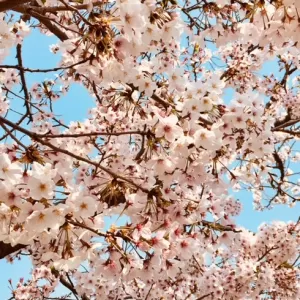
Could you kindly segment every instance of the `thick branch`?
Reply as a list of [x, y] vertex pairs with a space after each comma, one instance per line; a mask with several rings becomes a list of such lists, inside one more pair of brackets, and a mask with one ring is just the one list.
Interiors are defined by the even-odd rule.
[[0, 12], [4, 12], [4, 11], [12, 9], [23, 4], [31, 2], [31, 0], [0, 0]]
[[26, 247], [27, 246], [20, 244], [18, 244], [14, 246], [10, 245], [12, 244], [7, 244], [1, 241], [0, 244], [0, 259], [2, 259], [9, 255], [13, 254], [13, 253]]
[[38, 13], [31, 9], [27, 9], [29, 8], [25, 6], [17, 6], [13, 9], [19, 13], [28, 14], [35, 18], [41, 23], [51, 32], [56, 36], [62, 41], [64, 41], [68, 39], [69, 38], [66, 33], [62, 31], [59, 27], [52, 23], [51, 20], [47, 17], [43, 15]]
[[64, 32], [57, 26], [50, 21], [47, 17], [37, 13], [34, 11], [30, 11], [29, 14], [36, 18], [38, 20], [51, 32], [56, 36], [62, 41], [68, 40], [69, 39], [68, 35]]
[[[43, 14], [47, 12], [53, 12], [51, 13], [62, 11], [69, 11], [74, 9], [79, 10], [83, 10], [88, 8], [88, 4], [78, 4], [80, 5], [75, 5], [71, 8], [67, 6], [50, 6], [52, 7], [47, 6], [41, 7], [31, 6], [29, 7], [35, 10], [35, 11]], [[93, 2], [93, 4], [94, 7], [103, 5], [103, 1], [97, 1]]]
[[279, 129], [294, 125], [295, 124], [299, 122], [300, 122], [300, 119], [290, 119], [290, 118], [289, 114], [285, 119], [280, 121], [281, 120], [276, 121], [274, 124], [275, 128], [272, 129], [272, 131], [279, 131]]

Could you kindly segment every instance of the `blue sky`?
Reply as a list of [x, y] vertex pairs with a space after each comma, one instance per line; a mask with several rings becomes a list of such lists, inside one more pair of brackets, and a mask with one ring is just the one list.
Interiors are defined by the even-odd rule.
[[[241, 214], [237, 219], [237, 224], [245, 227], [253, 231], [263, 222], [270, 222], [273, 220], [283, 220], [281, 221], [297, 220], [300, 204], [292, 209], [282, 205], [278, 205], [273, 209], [269, 211], [257, 212], [253, 210], [251, 193], [241, 192], [235, 196], [243, 203], [243, 210]], [[60, 61], [59, 55], [50, 54], [49, 45], [55, 43], [56, 39], [52, 37], [48, 37], [40, 34], [36, 31], [26, 38], [23, 47], [23, 61], [25, 67], [38, 68], [50, 68]], [[67, 95], [56, 102], [53, 109], [62, 116], [66, 124], [73, 120], [83, 120], [87, 115], [88, 109], [93, 107], [94, 101], [83, 87], [79, 84], [74, 84]], [[4, 260], [0, 260], [0, 299], [3, 300], [10, 298], [11, 294], [8, 285], [8, 279], [12, 279], [16, 283], [21, 276], [27, 278], [31, 268], [31, 264], [25, 256], [21, 261], [18, 261], [13, 264], [9, 264]], [[49, 79], [53, 78], [52, 73], [42, 74], [31, 74], [27, 73], [26, 76], [29, 88], [34, 82], [39, 82], [45, 79]], [[11, 54], [5, 63], [10, 64], [16, 64], [15, 53], [13, 49]], [[274, 63], [268, 63], [264, 68], [264, 73], [273, 72]], [[19, 108], [23, 104], [14, 98], [12, 106]]]

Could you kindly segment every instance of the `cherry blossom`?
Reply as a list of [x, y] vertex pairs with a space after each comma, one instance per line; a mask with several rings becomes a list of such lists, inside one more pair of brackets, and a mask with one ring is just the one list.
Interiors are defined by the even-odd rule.
[[22, 177], [22, 169], [21, 164], [20, 164], [16, 162], [11, 162], [10, 158], [9, 157], [6, 153], [2, 153], [1, 155], [0, 164], [0, 178], [5, 181], [12, 183], [12, 184], [19, 183]]
[[[0, 258], [13, 263], [24, 255], [30, 258], [33, 269], [28, 279], [10, 280], [11, 299], [111, 299], [187, 299], [227, 300], [238, 299], [300, 299], [299, 274], [300, 220], [265, 222], [253, 232], [239, 225], [237, 218], [247, 206], [244, 202], [253, 200], [253, 206], [257, 211], [270, 210], [277, 205], [285, 205], [297, 210], [300, 192], [298, 173], [300, 67], [298, 1], [172, 0], [167, 1], [141, 0], [70, 1], [66, 0], [26, 1], [0, 0], [0, 243]], [[26, 43], [29, 33], [50, 36], [47, 50], [60, 61], [47, 69], [33, 68], [27, 60], [25, 48], [30, 46], [34, 54], [35, 47]], [[70, 121], [58, 108], [73, 86], [78, 85], [89, 94], [93, 104], [88, 111]], [[70, 115], [79, 101], [87, 101], [75, 97], [69, 104]], [[62, 284], [68, 293], [59, 296]], [[240, 201], [239, 194], [242, 190], [246, 196]]]

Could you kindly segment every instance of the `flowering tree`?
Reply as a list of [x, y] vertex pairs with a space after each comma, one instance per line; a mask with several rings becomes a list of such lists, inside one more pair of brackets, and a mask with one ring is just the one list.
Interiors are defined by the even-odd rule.
[[[241, 204], [234, 196], [234, 191], [245, 189], [252, 193], [256, 210], [270, 209], [279, 203], [294, 207], [299, 200], [300, 186], [297, 170], [300, 157], [296, 150], [300, 131], [300, 102], [298, 68], [300, 64], [300, 0], [101, 0], [0, 0], [0, 92], [1, 157], [0, 162], [0, 257], [13, 261], [24, 254], [30, 256], [33, 266], [31, 280], [12, 283], [12, 299], [54, 299], [51, 295], [61, 283], [70, 293], [55, 299], [144, 299], [228, 300], [239, 299], [300, 299], [299, 266], [300, 222], [262, 224], [255, 233], [235, 225], [235, 218], [241, 211]], [[67, 124], [58, 118], [52, 106], [76, 82], [80, 82], [96, 101], [86, 121]], [[60, 64], [50, 69], [32, 69], [23, 59], [22, 42], [32, 30], [58, 37], [58, 42], [49, 50], [62, 56]], [[26, 76], [31, 73], [50, 73], [54, 78], [28, 86]], [[114, 215], [121, 216], [124, 221], [107, 229], [103, 218]], [[281, 76], [260, 73], [265, 61], [274, 60], [274, 71]], [[6, 65], [4, 60], [12, 49], [16, 48], [16, 65]], [[12, 105], [19, 101], [18, 121]]]

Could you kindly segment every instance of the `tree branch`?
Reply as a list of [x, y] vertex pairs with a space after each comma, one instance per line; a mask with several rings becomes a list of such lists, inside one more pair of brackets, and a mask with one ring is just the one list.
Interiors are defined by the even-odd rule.
[[[72, 9], [70, 7], [64, 6], [50, 6], [52, 7], [47, 6], [41, 7], [31, 6], [29, 7], [35, 10], [35, 11], [43, 14], [47, 12], [51, 12], [53, 13], [61, 11], [69, 11], [75, 9], [78, 10], [88, 9], [88, 4], [78, 4], [80, 5], [76, 5], [72, 6]], [[94, 7], [103, 5], [103, 1], [96, 1], [92, 3]]]
[[25, 75], [24, 71], [22, 70], [23, 66], [22, 57], [22, 46], [23, 45], [19, 44], [17, 46], [17, 53], [18, 67], [22, 68], [20, 70], [19, 68], [19, 73], [22, 85], [22, 89], [24, 93], [24, 99], [25, 97], [24, 106], [26, 106], [26, 116], [30, 117], [29, 118], [29, 121], [32, 122], [33, 120], [33, 118], [31, 110], [30, 96], [28, 90], [26, 82]]
[[32, 9], [29, 8], [24, 5], [22, 5], [14, 7], [14, 10], [20, 13], [27, 14], [28, 14], [35, 18], [42, 24], [51, 32], [56, 36], [62, 41], [69, 39], [68, 35], [64, 32], [57, 26], [51, 22], [48, 17], [38, 13]]
[[112, 136], [131, 135], [141, 135], [143, 136], [147, 134], [147, 132], [137, 131], [126, 131], [122, 132], [93, 132], [87, 133], [71, 134], [65, 133], [67, 134], [37, 134], [39, 137], [48, 139], [59, 138], [71, 138], [84, 137], [101, 136]]
[[9, 255], [13, 254], [13, 253], [26, 247], [27, 246], [22, 244], [18, 244], [14, 246], [13, 246], [10, 244], [5, 243], [1, 241], [0, 244], [0, 259], [2, 259]]
[[31, 0], [0, 0], [0, 12], [3, 12], [7, 10], [10, 10], [18, 6], [31, 2]]
[[1, 69], [1, 68], [6, 69], [14, 69], [21, 70], [25, 72], [34, 73], [43, 73], [54, 72], [62, 70], [68, 70], [76, 66], [84, 63], [92, 59], [91, 57], [88, 57], [80, 61], [67, 66], [64, 66], [47, 69], [34, 69], [28, 68], [21, 66], [21, 67], [18, 65], [0, 65], [0, 71]]
[[202, 221], [200, 221], [199, 224], [207, 227], [214, 230], [223, 232], [227, 231], [237, 233], [242, 232], [242, 230], [238, 230], [233, 227], [234, 226], [226, 225], [222, 225], [218, 223], [208, 221], [204, 220]]
[[126, 182], [127, 182], [133, 186], [146, 193], [150, 192], [145, 188], [136, 183], [129, 179], [121, 175], [115, 173], [108, 168], [102, 166], [95, 162], [88, 159], [75, 154], [67, 150], [58, 147], [44, 140], [35, 133], [28, 130], [0, 116], [0, 121], [9, 126], [25, 134], [31, 138], [31, 139], [36, 141], [43, 145], [48, 147], [58, 153], [62, 153], [67, 155], [79, 161], [82, 161], [101, 169], [103, 171], [110, 175], [110, 176], [114, 178], [118, 178]]

